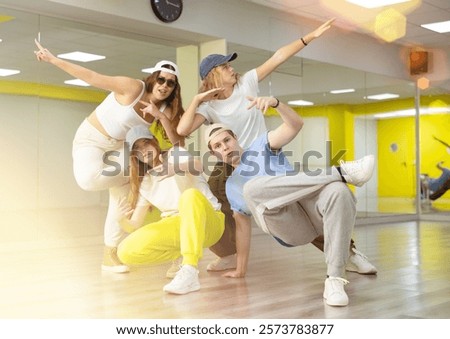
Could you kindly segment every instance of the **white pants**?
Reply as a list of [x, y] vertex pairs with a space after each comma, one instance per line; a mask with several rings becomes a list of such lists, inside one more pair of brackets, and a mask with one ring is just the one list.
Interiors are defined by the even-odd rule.
[[124, 141], [106, 137], [95, 128], [85, 119], [78, 129], [74, 138], [72, 154], [73, 158], [73, 169], [75, 178], [79, 186], [86, 191], [94, 191], [109, 190], [109, 205], [104, 228], [104, 243], [108, 246], [116, 247], [124, 234], [119, 225], [116, 219], [116, 213], [119, 201], [123, 196], [127, 196], [129, 189], [129, 177], [124, 174], [125, 168], [128, 172], [128, 166], [125, 162]]

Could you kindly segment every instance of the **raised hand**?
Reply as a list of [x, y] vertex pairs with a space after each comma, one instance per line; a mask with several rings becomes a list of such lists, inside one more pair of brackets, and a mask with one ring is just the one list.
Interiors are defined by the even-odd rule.
[[57, 58], [53, 55], [53, 54], [49, 52], [49, 50], [45, 48], [35, 39], [35, 43], [38, 48], [38, 51], [34, 51], [38, 61], [52, 62], [50, 61]]
[[333, 18], [327, 21], [316, 29], [311, 33], [315, 39], [319, 37], [326, 31], [331, 27], [331, 25], [335, 20], [335, 18]]
[[222, 92], [226, 89], [222, 87], [220, 88], [215, 88], [208, 91], [197, 94], [197, 97], [203, 102], [214, 100], [217, 100]]

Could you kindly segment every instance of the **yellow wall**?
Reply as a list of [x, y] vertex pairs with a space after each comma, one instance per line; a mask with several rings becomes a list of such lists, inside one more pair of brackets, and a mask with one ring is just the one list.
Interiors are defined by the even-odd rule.
[[[353, 154], [353, 149], [350, 150], [346, 143], [346, 137], [348, 133], [346, 133], [346, 114], [348, 105], [332, 105], [328, 106], [299, 107], [295, 109], [302, 117], [324, 117], [328, 118], [329, 126], [329, 140], [332, 142], [331, 159], [341, 150], [346, 150], [347, 152], [344, 158], [349, 159]], [[337, 161], [335, 161], [330, 165], [337, 165]]]
[[[378, 139], [378, 192], [379, 196], [390, 197], [415, 197], [415, 127], [414, 118], [398, 118], [394, 119], [379, 120], [377, 125]], [[391, 148], [392, 143], [397, 145], [397, 150], [392, 152]]]
[[93, 89], [75, 88], [66, 87], [62, 86], [46, 85], [35, 83], [16, 81], [0, 81], [0, 93], [4, 94], [36, 96], [53, 99], [77, 101], [99, 103], [106, 97], [107, 93], [103, 91]]
[[[416, 192], [415, 179], [415, 121], [413, 117], [379, 120], [377, 124], [378, 164], [378, 192], [380, 196], [393, 197], [414, 197]], [[414, 109], [415, 104], [413, 98], [407, 99], [387, 101], [361, 105], [336, 105], [320, 107], [306, 107], [296, 108], [297, 113], [305, 117], [325, 117], [329, 119], [330, 139], [333, 143], [333, 150], [343, 149], [347, 151], [345, 159], [350, 160], [354, 158], [354, 120], [356, 115], [364, 115], [410, 109]], [[436, 167], [436, 162], [443, 160], [450, 168], [450, 155], [445, 146], [433, 139], [433, 135], [450, 144], [450, 114], [437, 114], [435, 115], [423, 115], [420, 120], [421, 160], [421, 172], [429, 174], [434, 177], [440, 175], [440, 171]], [[426, 97], [421, 99], [421, 107], [450, 107], [450, 96], [446, 96]], [[391, 151], [391, 146], [394, 142], [399, 149], [395, 152]], [[444, 197], [450, 197], [449, 191]]]

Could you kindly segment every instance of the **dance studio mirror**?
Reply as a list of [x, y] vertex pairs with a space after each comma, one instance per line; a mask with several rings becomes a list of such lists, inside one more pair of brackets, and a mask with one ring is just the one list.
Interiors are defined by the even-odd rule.
[[[442, 83], [433, 83], [427, 80], [426, 74], [416, 76], [418, 85], [417, 89], [418, 105], [420, 112], [420, 119], [419, 123], [420, 135], [420, 180], [422, 187], [422, 192], [419, 207], [422, 215], [426, 218], [448, 220], [450, 213], [450, 169], [450, 138], [448, 133], [450, 126], [450, 89], [450, 79]], [[439, 186], [443, 184], [443, 188], [437, 190], [433, 195], [433, 190]]]
[[[85, 63], [86, 67], [105, 74], [120, 74], [138, 78], [146, 77], [141, 68], [151, 67], [161, 59], [176, 60], [177, 49], [181, 44], [175, 41], [162, 41], [152, 38], [13, 10], [0, 7], [1, 43], [0, 68], [10, 70], [13, 74], [1, 78], [0, 83], [2, 104], [0, 134], [0, 153], [5, 160], [0, 172], [0, 183], [4, 193], [0, 196], [0, 208], [7, 226], [0, 229], [1, 242], [46, 240], [50, 241], [68, 237], [101, 236], [108, 195], [101, 193], [85, 192], [78, 187], [73, 179], [71, 151], [72, 140], [77, 127], [107, 93], [86, 87], [64, 83], [73, 80], [67, 74], [48, 64], [38, 62], [33, 54], [35, 37], [55, 55], [77, 51], [105, 56], [105, 59]], [[261, 95], [273, 95], [284, 101], [303, 100], [313, 103], [309, 106], [295, 106], [306, 122], [302, 132], [285, 150], [290, 152], [292, 160], [313, 169], [338, 164], [339, 159], [351, 160], [369, 153], [375, 154], [377, 161], [373, 178], [366, 187], [354, 189], [358, 200], [358, 217], [362, 219], [381, 215], [416, 214], [415, 137], [414, 118], [388, 117], [389, 112], [414, 109], [415, 83], [296, 57], [282, 66], [261, 84]], [[240, 55], [233, 63], [236, 70], [242, 72], [260, 64], [272, 53], [229, 43], [228, 49]], [[370, 96], [384, 93], [400, 94], [398, 98], [376, 101]], [[270, 111], [266, 121], [269, 128], [279, 123], [277, 115]], [[346, 93], [331, 93], [332, 90], [351, 90]]]

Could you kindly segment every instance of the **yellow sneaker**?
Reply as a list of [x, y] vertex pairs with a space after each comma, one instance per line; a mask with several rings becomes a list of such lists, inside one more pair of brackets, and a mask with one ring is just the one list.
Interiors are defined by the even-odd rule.
[[129, 267], [123, 264], [119, 259], [117, 255], [117, 247], [113, 247], [105, 246], [104, 249], [103, 259], [102, 266], [101, 266], [103, 271], [113, 272], [114, 273], [124, 273], [129, 272]]

